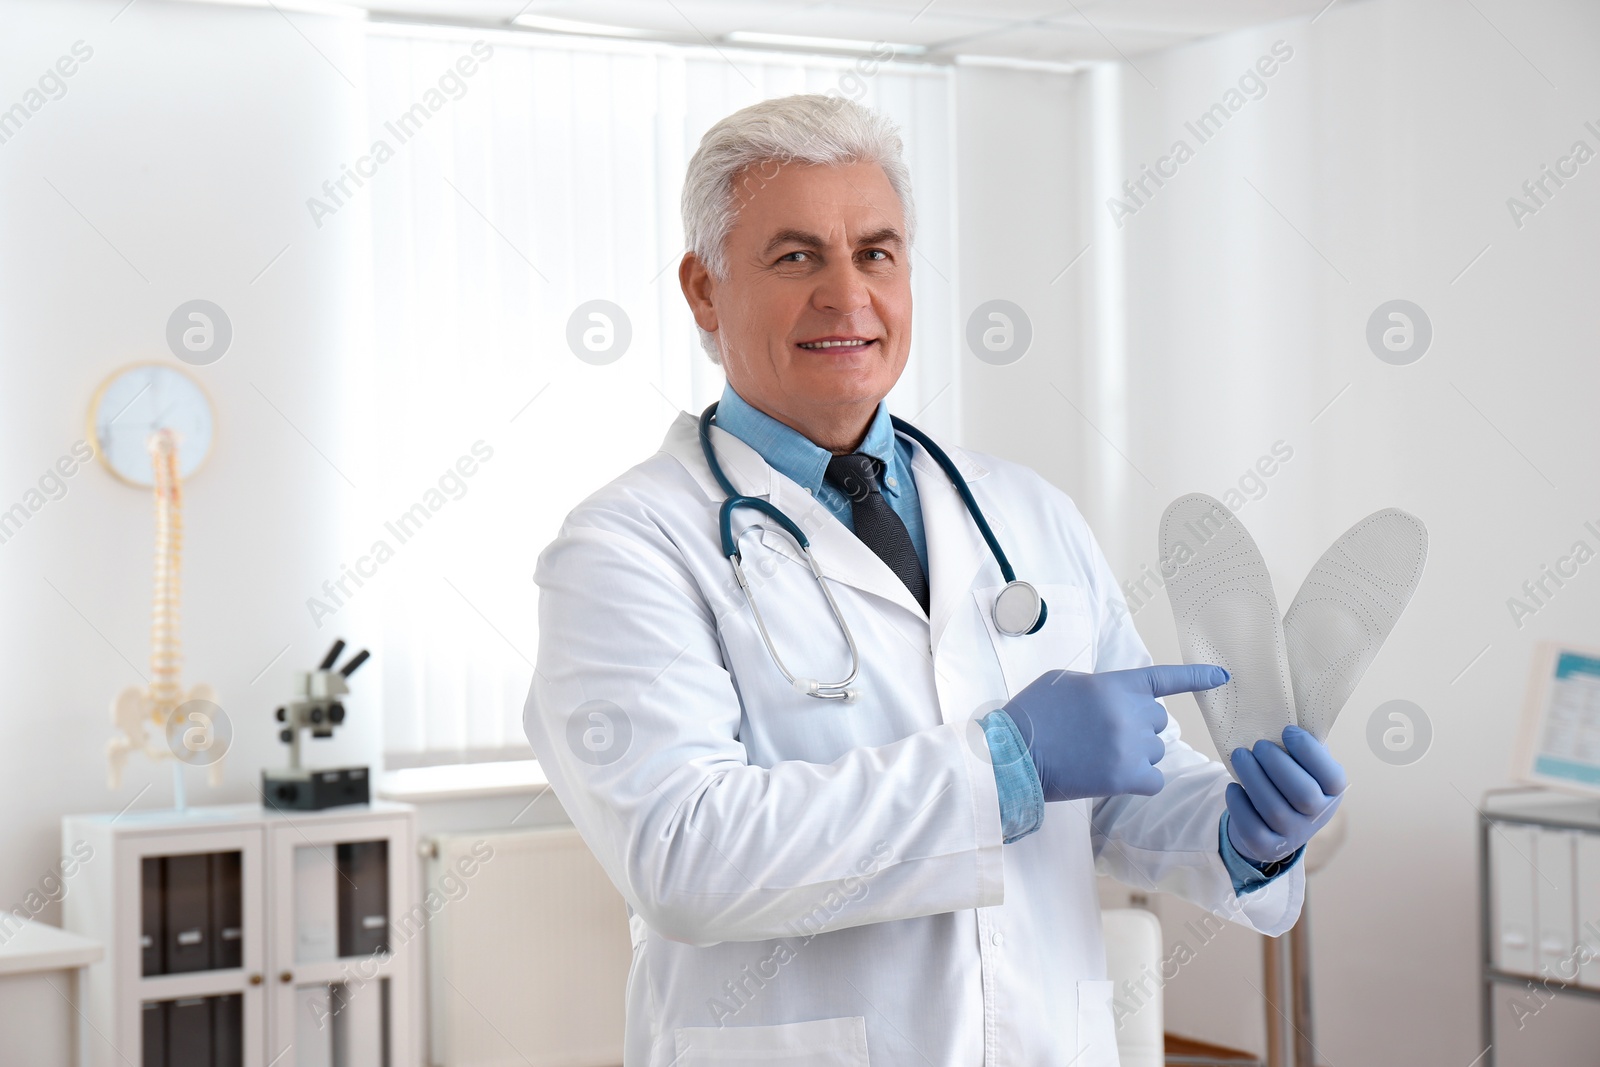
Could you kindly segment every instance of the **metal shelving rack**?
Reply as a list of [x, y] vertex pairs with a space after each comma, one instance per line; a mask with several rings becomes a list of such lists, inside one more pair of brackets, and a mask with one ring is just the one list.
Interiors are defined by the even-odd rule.
[[1505, 970], [1496, 965], [1496, 958], [1490, 837], [1498, 823], [1587, 832], [1600, 835], [1600, 799], [1586, 799], [1538, 787], [1514, 787], [1487, 791], [1480, 809], [1478, 851], [1480, 931], [1480, 1012], [1481, 1041], [1485, 1048], [1481, 1061], [1482, 1067], [1496, 1067], [1498, 1058], [1494, 1004], [1496, 987], [1502, 984], [1524, 985], [1535, 980], [1555, 995], [1600, 1000], [1600, 988], [1559, 981], [1541, 975]]

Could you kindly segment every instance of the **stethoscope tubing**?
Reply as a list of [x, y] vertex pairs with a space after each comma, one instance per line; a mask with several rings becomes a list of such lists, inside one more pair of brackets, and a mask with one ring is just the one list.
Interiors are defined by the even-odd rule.
[[[698, 432], [700, 443], [710, 471], [726, 496], [719, 509], [718, 524], [721, 549], [734, 568], [736, 578], [749, 603], [764, 643], [786, 681], [799, 692], [823, 698], [853, 699], [855, 692], [848, 687], [859, 671], [860, 655], [849, 627], [810, 550], [809, 539], [797, 524], [768, 500], [739, 493], [723, 471], [710, 441], [710, 428], [718, 405], [715, 401], [700, 414]], [[845, 678], [833, 683], [799, 678], [789, 671], [776, 650], [743, 570], [741, 551], [731, 529], [732, 512], [739, 507], [752, 507], [768, 516], [793, 537], [812, 572], [844, 634], [851, 654], [851, 670]], [[1007, 584], [995, 601], [997, 609], [1004, 594], [1022, 586], [1038, 601], [1037, 617], [1029, 628], [1017, 632], [1027, 634], [1037, 632], [1044, 624], [1047, 606], [1029, 583], [1017, 581], [1014, 570], [960, 472], [945, 451], [920, 430], [897, 416], [890, 416], [893, 427], [921, 445], [950, 479], [995, 559]]]

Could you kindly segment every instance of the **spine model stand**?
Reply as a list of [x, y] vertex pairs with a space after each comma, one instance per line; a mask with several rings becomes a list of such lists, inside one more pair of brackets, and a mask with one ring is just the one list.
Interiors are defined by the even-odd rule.
[[[185, 730], [185, 723], [172, 721], [187, 703], [199, 700], [198, 710], [189, 716], [210, 742], [211, 716], [218, 713], [215, 690], [203, 682], [184, 692], [180, 686], [181, 644], [179, 632], [181, 587], [182, 523], [182, 486], [178, 471], [178, 434], [168, 427], [152, 433], [148, 443], [152, 458], [156, 522], [154, 580], [151, 638], [151, 677], [147, 687], [129, 686], [114, 699], [111, 710], [112, 722], [122, 733], [108, 742], [108, 786], [119, 789], [128, 754], [138, 749], [154, 761], [178, 756], [170, 738]], [[208, 781], [213, 786], [221, 784], [222, 760], [208, 762]]]

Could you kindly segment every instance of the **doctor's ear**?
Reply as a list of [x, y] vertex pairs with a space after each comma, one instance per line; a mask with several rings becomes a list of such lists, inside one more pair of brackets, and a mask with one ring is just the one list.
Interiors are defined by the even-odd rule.
[[678, 273], [681, 287], [697, 325], [708, 332], [715, 332], [718, 327], [718, 320], [712, 297], [714, 279], [705, 265], [694, 252], [686, 252], [681, 260]]

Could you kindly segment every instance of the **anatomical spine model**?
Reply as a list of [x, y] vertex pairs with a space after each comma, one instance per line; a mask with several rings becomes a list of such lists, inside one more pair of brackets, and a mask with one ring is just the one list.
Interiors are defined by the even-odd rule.
[[[151, 759], [169, 759], [178, 754], [169, 739], [181, 729], [186, 743], [200, 735], [200, 743], [188, 747], [201, 749], [210, 742], [211, 716], [218, 713], [215, 690], [206, 683], [197, 684], [184, 693], [180, 685], [181, 643], [179, 633], [179, 606], [181, 594], [182, 512], [182, 486], [178, 469], [178, 434], [167, 427], [154, 432], [147, 442], [152, 456], [156, 520], [154, 582], [151, 640], [151, 678], [147, 687], [128, 686], [112, 701], [112, 721], [123, 734], [108, 741], [108, 785], [118, 789], [128, 752], [141, 749]], [[198, 724], [190, 728], [171, 720], [190, 701], [201, 701], [198, 712], [186, 716]], [[208, 763], [208, 783], [214, 786], [221, 784], [222, 762], [220, 758]]]

